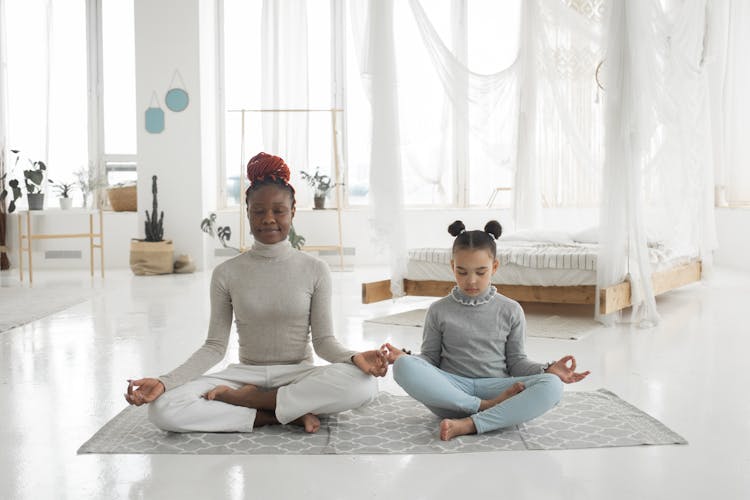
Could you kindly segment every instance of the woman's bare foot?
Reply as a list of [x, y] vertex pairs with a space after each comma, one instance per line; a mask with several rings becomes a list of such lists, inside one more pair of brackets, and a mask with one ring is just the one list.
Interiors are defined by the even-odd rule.
[[232, 390], [232, 388], [224, 385], [220, 385], [215, 387], [211, 390], [204, 394], [202, 397], [208, 400], [218, 400], [217, 397], [219, 395]]
[[459, 419], [445, 419], [440, 422], [440, 438], [444, 441], [448, 441], [455, 437], [463, 435], [472, 434], [476, 434], [476, 428], [474, 422], [470, 417]]
[[494, 398], [489, 400], [482, 400], [480, 404], [479, 411], [485, 410], [495, 406], [523, 391], [526, 388], [522, 382], [516, 382], [510, 387]]
[[320, 426], [320, 421], [318, 417], [312, 413], [308, 413], [297, 419], [292, 422], [292, 424], [297, 425], [304, 427], [305, 431], [309, 433], [315, 433], [319, 430]]

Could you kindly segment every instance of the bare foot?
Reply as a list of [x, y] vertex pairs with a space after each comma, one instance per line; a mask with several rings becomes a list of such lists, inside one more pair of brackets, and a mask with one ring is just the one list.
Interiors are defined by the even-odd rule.
[[241, 403], [247, 400], [252, 394], [258, 390], [257, 386], [250, 384], [244, 386], [237, 389], [232, 389], [226, 386], [218, 386], [208, 393], [207, 393], [206, 398], [210, 400], [214, 400], [236, 405], [245, 406]]
[[455, 437], [463, 435], [472, 434], [476, 434], [476, 428], [474, 422], [470, 417], [459, 419], [445, 419], [440, 422], [440, 438], [444, 441], [448, 441]]
[[318, 417], [312, 413], [308, 413], [297, 419], [292, 422], [292, 424], [297, 425], [304, 427], [305, 431], [309, 433], [315, 433], [319, 430], [320, 426], [320, 421]]
[[479, 410], [482, 411], [497, 405], [523, 391], [526, 388], [522, 382], [516, 382], [502, 393], [496, 397], [492, 399], [488, 400], [482, 400], [480, 404]]
[[208, 400], [216, 400], [219, 395], [232, 390], [230, 386], [220, 385], [215, 387], [211, 390], [201, 396]]

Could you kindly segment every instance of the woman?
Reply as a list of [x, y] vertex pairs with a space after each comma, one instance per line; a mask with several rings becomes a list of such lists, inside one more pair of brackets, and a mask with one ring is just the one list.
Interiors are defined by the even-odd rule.
[[[208, 335], [204, 345], [179, 367], [164, 376], [130, 381], [125, 398], [132, 405], [150, 404], [149, 417], [160, 429], [177, 432], [247, 432], [262, 425], [291, 423], [303, 426], [307, 432], [316, 432], [321, 424], [317, 415], [334, 413], [358, 407], [372, 400], [378, 392], [375, 377], [386, 375], [388, 364], [383, 351], [373, 350], [359, 353], [344, 348], [334, 337], [331, 313], [331, 278], [327, 265], [319, 259], [290, 247], [288, 237], [295, 211], [295, 190], [289, 183], [289, 168], [280, 157], [260, 153], [249, 161], [247, 171], [250, 186], [246, 192], [249, 223], [255, 242], [250, 250], [215, 267], [211, 283], [211, 315]], [[233, 315], [237, 326], [240, 362], [217, 373], [202, 375], [221, 360], [225, 355]], [[312, 350], [331, 365], [313, 366]]]

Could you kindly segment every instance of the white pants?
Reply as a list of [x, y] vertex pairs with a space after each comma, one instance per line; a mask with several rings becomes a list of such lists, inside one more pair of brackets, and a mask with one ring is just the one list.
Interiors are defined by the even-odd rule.
[[335, 413], [355, 408], [369, 402], [378, 394], [377, 379], [364, 373], [354, 365], [341, 363], [319, 366], [304, 364], [259, 366], [240, 364], [231, 365], [223, 371], [206, 375], [166, 392], [149, 405], [149, 418], [152, 423], [163, 430], [175, 432], [252, 432], [256, 413], [254, 409], [203, 399], [202, 395], [219, 385], [225, 385], [236, 389], [248, 384], [256, 385], [262, 389], [278, 389], [275, 416], [280, 423], [286, 424], [308, 413], [319, 415]]

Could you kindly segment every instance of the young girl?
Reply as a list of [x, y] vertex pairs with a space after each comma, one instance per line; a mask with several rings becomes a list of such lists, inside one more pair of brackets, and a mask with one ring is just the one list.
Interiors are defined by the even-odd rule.
[[440, 424], [440, 438], [446, 441], [461, 435], [486, 432], [519, 424], [542, 415], [559, 402], [563, 391], [563, 383], [579, 382], [590, 372], [577, 373], [575, 357], [569, 355], [549, 364], [530, 361], [524, 352], [525, 322], [523, 310], [518, 303], [499, 294], [490, 281], [499, 264], [496, 258], [496, 240], [503, 230], [497, 221], [489, 221], [483, 230], [466, 231], [462, 221], [455, 221], [447, 230], [455, 238], [451, 263], [457, 284], [448, 296], [433, 303], [428, 310], [424, 328], [421, 354], [411, 356], [387, 343], [382, 347], [393, 367], [394, 379], [405, 391], [443, 419]]
[[[150, 403], [149, 418], [160, 429], [177, 432], [248, 432], [261, 425], [294, 423], [303, 426], [307, 432], [316, 432], [320, 425], [318, 415], [334, 413], [354, 408], [370, 401], [378, 392], [374, 376], [384, 376], [389, 364], [380, 349], [357, 353], [342, 346], [334, 336], [331, 312], [331, 278], [327, 265], [319, 259], [291, 247], [288, 237], [295, 211], [295, 191], [289, 183], [290, 170], [281, 158], [261, 153], [250, 160], [247, 169], [250, 185], [246, 193], [250, 228], [255, 240], [250, 250], [215, 267], [211, 282], [211, 314], [207, 340], [189, 359], [166, 375], [130, 381], [124, 398], [133, 405]], [[233, 317], [238, 331], [240, 361], [217, 373], [202, 375], [221, 360], [225, 355]], [[312, 349], [331, 365], [313, 366]]]

